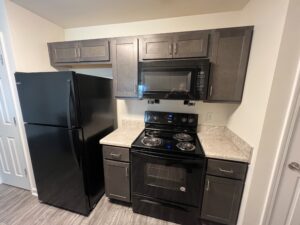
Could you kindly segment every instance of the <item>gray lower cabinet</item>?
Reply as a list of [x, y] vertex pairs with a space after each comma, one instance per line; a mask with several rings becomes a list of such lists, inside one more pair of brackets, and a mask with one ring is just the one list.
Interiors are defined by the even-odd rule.
[[48, 46], [51, 64], [54, 65], [56, 65], [60, 63], [75, 63], [79, 62], [78, 42], [77, 41], [74, 41], [70, 42], [65, 42], [49, 43]]
[[204, 219], [228, 225], [235, 225], [238, 216], [240, 204], [243, 188], [243, 181], [207, 175], [206, 178], [206, 183], [203, 200], [201, 217]]
[[107, 198], [114, 199], [126, 202], [131, 202], [130, 193], [130, 168], [129, 153], [129, 149], [121, 147], [104, 145], [102, 149], [103, 151], [104, 172], [105, 184], [105, 191]]
[[247, 67], [253, 31], [253, 27], [240, 27], [236, 28], [217, 29], [211, 32], [211, 37], [210, 41], [211, 51], [210, 59], [211, 63], [211, 67], [209, 85], [208, 101], [240, 102], [241, 102], [243, 93]]
[[113, 63], [112, 64], [114, 83], [114, 89], [115, 97], [120, 98], [134, 98], [138, 97], [138, 38], [118, 38], [111, 41], [112, 47], [112, 59]]
[[105, 190], [107, 197], [127, 202], [130, 202], [130, 176], [129, 178], [130, 170], [130, 164], [125, 162], [116, 161], [104, 159], [104, 163], [105, 183]]

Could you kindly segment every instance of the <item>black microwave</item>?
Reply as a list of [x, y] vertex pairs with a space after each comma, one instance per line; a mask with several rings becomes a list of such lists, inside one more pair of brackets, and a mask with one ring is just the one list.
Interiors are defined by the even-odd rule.
[[171, 60], [149, 61], [139, 63], [139, 98], [163, 99], [184, 100], [205, 100], [207, 97], [210, 64], [208, 58], [203, 59], [183, 60]]

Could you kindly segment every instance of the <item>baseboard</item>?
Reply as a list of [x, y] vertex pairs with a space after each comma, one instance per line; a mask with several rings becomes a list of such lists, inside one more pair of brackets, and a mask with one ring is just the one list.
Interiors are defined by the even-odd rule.
[[38, 196], [37, 189], [36, 188], [32, 188], [31, 192], [33, 196], [39, 197]]

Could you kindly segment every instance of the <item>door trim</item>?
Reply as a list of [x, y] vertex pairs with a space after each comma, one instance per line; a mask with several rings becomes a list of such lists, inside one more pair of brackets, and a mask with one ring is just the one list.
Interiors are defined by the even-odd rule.
[[288, 112], [285, 118], [284, 126], [281, 134], [281, 138], [277, 154], [276, 153], [275, 163], [272, 170], [271, 180], [270, 184], [268, 188], [267, 196], [267, 200], [263, 209], [263, 216], [261, 219], [260, 224], [270, 225], [270, 222], [277, 197], [278, 189], [281, 181], [284, 168], [288, 153], [289, 153], [292, 136], [295, 128], [298, 116], [300, 116], [300, 58], [298, 61], [297, 74], [295, 79], [296, 81], [293, 87], [290, 102], [289, 100]]
[[12, 63], [13, 67], [10, 67], [9, 59], [5, 42], [3, 32], [0, 32], [0, 44], [2, 49], [4, 61], [8, 77], [9, 87], [11, 91], [13, 103], [13, 106], [15, 110], [17, 126], [19, 131], [19, 135], [21, 144], [25, 159], [26, 164], [26, 168], [28, 172], [28, 176], [30, 187], [30, 189], [33, 195], [37, 195], [37, 191], [35, 187], [35, 182], [32, 168], [28, 145], [25, 130], [24, 123], [20, 106], [18, 96], [15, 80], [11, 70], [11, 68], [15, 68], [14, 64]]

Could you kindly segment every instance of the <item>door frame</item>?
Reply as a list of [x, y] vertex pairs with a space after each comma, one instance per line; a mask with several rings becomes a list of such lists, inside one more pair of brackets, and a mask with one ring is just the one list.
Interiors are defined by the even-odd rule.
[[12, 73], [10, 65], [9, 58], [7, 53], [6, 44], [3, 32], [0, 32], [0, 43], [3, 53], [4, 62], [6, 69], [8, 77], [9, 88], [11, 92], [13, 102], [13, 106], [15, 111], [18, 130], [23, 153], [25, 157], [26, 168], [30, 186], [30, 190], [32, 194], [37, 196], [37, 191], [35, 187], [35, 183], [31, 161], [26, 135], [22, 114], [20, 106], [15, 79]]
[[277, 197], [278, 191], [282, 177], [285, 167], [285, 163], [287, 160], [290, 149], [291, 140], [292, 138], [297, 121], [298, 116], [300, 116], [300, 59], [299, 57], [295, 81], [296, 81], [293, 86], [291, 97], [289, 101], [288, 111], [285, 117], [285, 121], [284, 126], [281, 133], [281, 138], [275, 160], [275, 163], [273, 167], [271, 177], [271, 181], [268, 188], [267, 196], [267, 200], [264, 209], [263, 217], [261, 219], [260, 224], [270, 225], [270, 222]]

